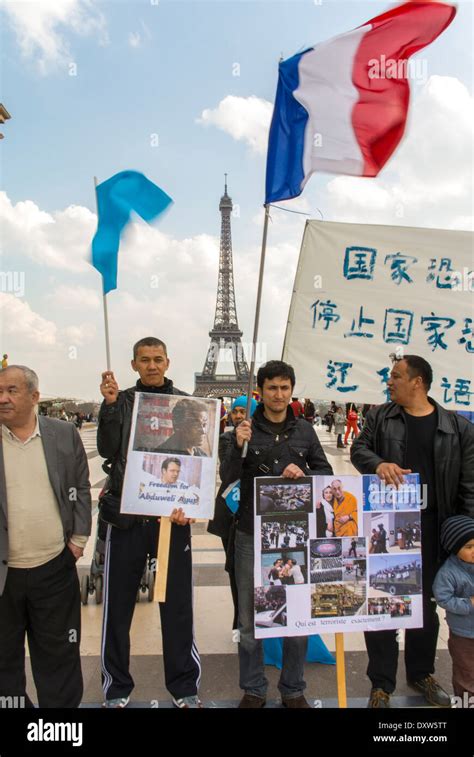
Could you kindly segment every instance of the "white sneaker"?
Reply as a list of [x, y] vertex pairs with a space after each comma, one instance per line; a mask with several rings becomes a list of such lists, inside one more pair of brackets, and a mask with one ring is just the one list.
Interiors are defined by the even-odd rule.
[[129, 704], [130, 698], [128, 695], [127, 697], [111, 699], [104, 702], [102, 706], [104, 708], [125, 708]]
[[203, 708], [203, 705], [196, 694], [192, 696], [189, 696], [178, 699], [172, 698], [173, 704], [178, 708]]

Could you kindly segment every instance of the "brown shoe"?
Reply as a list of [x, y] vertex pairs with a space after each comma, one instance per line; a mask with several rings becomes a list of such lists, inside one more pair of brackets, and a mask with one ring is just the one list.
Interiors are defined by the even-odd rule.
[[302, 709], [311, 708], [307, 701], [303, 695], [300, 695], [296, 697], [282, 697], [282, 702], [283, 706], [290, 709], [294, 708], [298, 708]]
[[390, 695], [381, 688], [372, 688], [367, 708], [390, 708]]
[[263, 708], [266, 703], [266, 699], [252, 694], [245, 693], [240, 702], [237, 708], [251, 708], [256, 709]]
[[416, 681], [407, 681], [408, 685], [413, 688], [422, 693], [426, 701], [431, 705], [437, 707], [443, 707], [452, 708], [451, 696], [443, 689], [433, 676], [429, 675], [424, 678]]

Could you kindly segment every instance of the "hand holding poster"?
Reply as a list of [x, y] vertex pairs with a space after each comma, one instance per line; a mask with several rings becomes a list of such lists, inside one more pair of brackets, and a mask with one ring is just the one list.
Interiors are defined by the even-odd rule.
[[255, 638], [304, 635], [314, 633], [377, 630], [420, 627], [422, 623], [421, 544], [421, 527], [420, 516], [421, 494], [418, 474], [410, 474], [399, 489], [386, 485], [376, 476], [314, 476], [291, 480], [283, 478], [255, 478]]
[[169, 516], [175, 508], [181, 508], [187, 518], [205, 518], [212, 517], [214, 506], [219, 417], [217, 400], [136, 392], [135, 397], [126, 471], [121, 504], [121, 513], [157, 516]]

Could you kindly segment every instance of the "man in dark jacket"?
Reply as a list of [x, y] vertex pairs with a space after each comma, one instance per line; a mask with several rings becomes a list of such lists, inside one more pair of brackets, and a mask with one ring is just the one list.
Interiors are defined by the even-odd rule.
[[[239, 708], [259, 708], [265, 705], [268, 682], [264, 673], [262, 642], [254, 637], [254, 478], [261, 476], [281, 476], [296, 480], [304, 476], [319, 474], [331, 475], [332, 471], [312, 426], [302, 418], [296, 419], [289, 405], [296, 377], [292, 367], [282, 361], [270, 361], [258, 370], [257, 383], [262, 400], [251, 421], [243, 421], [237, 428], [220, 467], [220, 476], [224, 486], [240, 479], [240, 500], [234, 550], [238, 601], [240, 638], [239, 647], [240, 685], [244, 692]], [[309, 708], [303, 693], [305, 686], [303, 677], [307, 637], [290, 637], [285, 640], [283, 652], [283, 666], [279, 684], [283, 705], [293, 708]], [[248, 442], [247, 456], [242, 459], [242, 447]]]
[[[183, 395], [165, 375], [169, 365], [165, 343], [153, 337], [146, 337], [135, 344], [131, 366], [141, 376], [134, 387], [120, 392], [112, 372], [102, 373], [101, 392], [104, 398], [99, 417], [97, 442], [99, 454], [107, 459], [110, 469], [107, 490], [100, 511], [101, 520], [107, 524], [104, 578], [104, 616], [102, 636], [102, 680], [106, 707], [122, 708], [127, 705], [134, 683], [129, 671], [130, 639], [129, 635], [137, 593], [148, 555], [156, 556], [159, 531], [157, 519], [120, 514], [119, 509], [127, 458], [134, 398], [137, 391], [173, 395]], [[189, 519], [185, 518], [181, 509], [175, 509], [171, 515], [172, 526], [166, 601], [160, 604], [166, 686], [172, 696], [175, 706], [181, 708], [196, 708], [202, 706], [196, 693], [201, 671], [200, 661], [193, 632], [191, 533]]]
[[[447, 411], [428, 396], [433, 376], [431, 366], [421, 356], [408, 355], [394, 362], [388, 385], [392, 401], [369, 411], [362, 432], [351, 447], [351, 461], [361, 474], [377, 474], [386, 484], [401, 485], [406, 473], [419, 473], [423, 490], [421, 547], [423, 563], [423, 628], [405, 630], [405, 664], [408, 683], [423, 694], [428, 702], [435, 706], [451, 706], [450, 698], [433, 677], [439, 622], [432, 594], [432, 584], [441, 559], [440, 526], [447, 517], [457, 514], [474, 516], [474, 426], [457, 414]], [[390, 694], [395, 690], [398, 653], [396, 630], [365, 633], [369, 662], [367, 673], [373, 684], [368, 707], [390, 707]]]

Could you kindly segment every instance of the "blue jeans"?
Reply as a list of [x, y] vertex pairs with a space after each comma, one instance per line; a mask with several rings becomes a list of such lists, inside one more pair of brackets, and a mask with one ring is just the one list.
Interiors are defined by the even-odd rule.
[[[254, 537], [237, 529], [235, 533], [235, 574], [237, 587], [240, 640], [239, 645], [240, 688], [249, 694], [261, 697], [266, 697], [268, 682], [264, 672], [263, 645], [261, 640], [255, 639], [254, 630]], [[307, 644], [307, 637], [285, 637], [283, 644], [283, 663], [278, 688], [283, 698], [292, 698], [300, 696], [307, 686], [304, 680], [304, 666]]]

